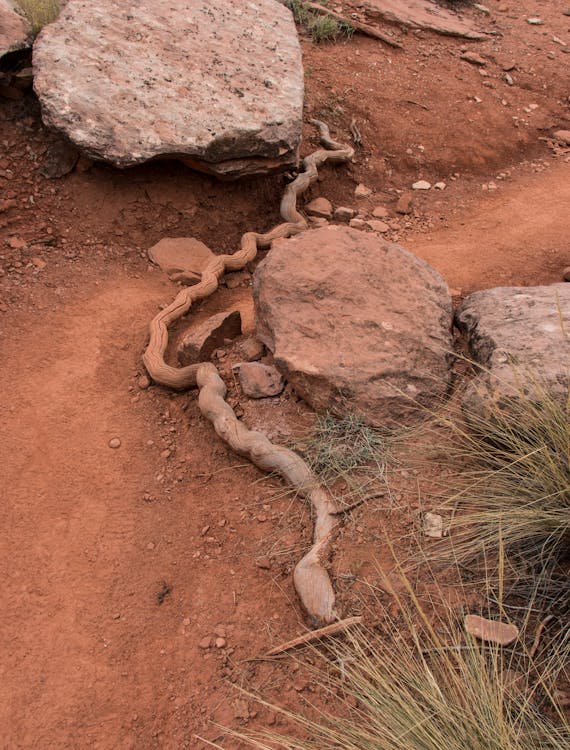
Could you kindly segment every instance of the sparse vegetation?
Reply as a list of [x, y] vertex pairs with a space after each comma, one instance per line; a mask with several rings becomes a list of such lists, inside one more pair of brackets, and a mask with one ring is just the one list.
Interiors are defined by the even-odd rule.
[[318, 416], [310, 432], [295, 443], [294, 447], [302, 453], [309, 466], [321, 483], [348, 502], [361, 498], [372, 491], [373, 486], [385, 481], [390, 443], [388, 435], [369, 425], [358, 415], [350, 413], [341, 418], [329, 413], [322, 416]]
[[17, 0], [17, 5], [30, 24], [32, 28], [33, 33], [36, 34], [47, 24], [56, 19], [60, 10], [60, 5], [59, 0]]
[[540, 661], [524, 644], [524, 633], [513, 649], [477, 641], [464, 631], [461, 619], [451, 607], [434, 602], [433, 612], [421, 604], [406, 579], [406, 596], [395, 595], [401, 615], [393, 616], [385, 611], [381, 620], [383, 635], [368, 631], [347, 635], [345, 641], [324, 644], [311, 655], [317, 663], [312, 681], [327, 698], [328, 712], [318, 715], [310, 707], [301, 715], [264, 703], [273, 710], [278, 710], [288, 722], [299, 729], [295, 736], [266, 731], [254, 734], [231, 733], [259, 750], [459, 750], [562, 750], [570, 740], [570, 728], [557, 701], [555, 689], [564, 672], [568, 649], [568, 632]]
[[[291, 0], [290, 6], [296, 21], [307, 30], [313, 40], [317, 43], [334, 41], [343, 36], [350, 38], [355, 30], [347, 23], [339, 21], [331, 16], [312, 10], [309, 5], [301, 0]], [[327, 2], [320, 2], [321, 5], [326, 6]]]
[[570, 553], [570, 393], [565, 404], [551, 396], [546, 389], [535, 383], [532, 397], [526, 394], [522, 385], [518, 396], [506, 408], [500, 404], [491, 404], [487, 413], [469, 413], [466, 424], [449, 413], [443, 419], [452, 432], [452, 439], [447, 447], [447, 463], [454, 469], [461, 488], [448, 494], [447, 503], [456, 510], [451, 521], [451, 536], [454, 557], [463, 562], [496, 555], [500, 544], [504, 544], [512, 568], [520, 575], [535, 575], [545, 570], [551, 570]]

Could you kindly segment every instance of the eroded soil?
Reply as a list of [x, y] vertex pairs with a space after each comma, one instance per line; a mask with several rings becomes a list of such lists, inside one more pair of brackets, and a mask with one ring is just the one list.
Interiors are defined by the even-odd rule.
[[[264, 230], [276, 223], [284, 176], [223, 184], [168, 162], [120, 172], [99, 164], [52, 182], [39, 174], [52, 136], [43, 129], [32, 93], [19, 101], [0, 101], [0, 230], [0, 337], [3, 367], [0, 372], [2, 569], [0, 744], [7, 748], [202, 748], [198, 735], [212, 739], [221, 733], [211, 722], [265, 727], [277, 718], [237, 695], [234, 683], [295, 706], [314, 689], [291, 662], [246, 661], [303, 631], [305, 624], [291, 584], [291, 570], [310, 538], [310, 517], [301, 502], [228, 451], [199, 416], [194, 392], [175, 394], [158, 387], [140, 388], [147, 323], [176, 288], [146, 260], [146, 249], [164, 236], [196, 236], [217, 251], [232, 251], [244, 230]], [[327, 167], [305, 200], [324, 195], [336, 205], [390, 209], [391, 236], [433, 264], [447, 278], [456, 299], [473, 290], [504, 284], [533, 285], [561, 280], [562, 269], [570, 264], [569, 223], [570, 188], [568, 154], [548, 140], [554, 130], [569, 127], [568, 53], [570, 19], [564, 2], [486, 1], [492, 15], [481, 19], [482, 27], [501, 32], [484, 42], [467, 42], [383, 26], [405, 45], [401, 52], [360, 36], [333, 46], [304, 42], [308, 115], [326, 118], [342, 141], [354, 116], [365, 140], [353, 166]], [[388, 495], [355, 510], [343, 525], [332, 567], [344, 615], [357, 613], [366, 583], [379, 581], [373, 560], [384, 560], [383, 533], [404, 540], [418, 520], [417, 476], [392, 470]], [[310, 424], [311, 414], [291, 393], [259, 403], [244, 399], [229, 372], [238, 353], [231, 349], [221, 360], [233, 401], [249, 424], [282, 441]], [[251, 288], [247, 275], [235, 289], [223, 288], [196, 311], [202, 316], [237, 305], [251, 330]], [[446, 181], [446, 190], [415, 193], [413, 213], [403, 217], [393, 211], [400, 192], [419, 179]], [[459, 57], [464, 46], [488, 57], [487, 76]], [[376, 192], [359, 203], [353, 189], [361, 181]], [[304, 149], [310, 152], [317, 140], [308, 124]], [[524, 19], [539, 14], [545, 24], [533, 28]], [[114, 436], [122, 441], [118, 450], [107, 447]], [[503, 69], [513, 63], [511, 87]]]

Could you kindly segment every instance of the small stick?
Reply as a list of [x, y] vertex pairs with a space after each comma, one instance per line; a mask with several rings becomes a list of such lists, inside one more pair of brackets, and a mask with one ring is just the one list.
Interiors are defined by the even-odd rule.
[[415, 105], [427, 111], [430, 111], [430, 108], [426, 105], [411, 99], [406, 99], [405, 102], [408, 103]]
[[550, 614], [543, 619], [538, 626], [534, 641], [532, 646], [529, 652], [529, 658], [533, 659], [536, 654], [538, 650], [539, 645], [542, 633], [547, 624], [553, 619], [554, 619], [554, 615]]
[[351, 18], [347, 18], [317, 3], [312, 2], [308, 2], [304, 4], [310, 9], [322, 14], [328, 15], [336, 20], [349, 26], [363, 34], [379, 40], [394, 48], [403, 49], [402, 45], [394, 40], [390, 37], [380, 32], [370, 25], [363, 23]]
[[298, 646], [307, 644], [327, 636], [335, 635], [343, 632], [355, 625], [363, 623], [363, 616], [353, 616], [318, 629], [310, 631], [296, 638], [282, 644], [274, 648], [267, 652], [266, 656], [275, 656]]

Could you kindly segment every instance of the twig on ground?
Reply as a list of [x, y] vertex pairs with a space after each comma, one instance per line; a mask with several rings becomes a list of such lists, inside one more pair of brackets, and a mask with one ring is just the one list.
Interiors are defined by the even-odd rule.
[[267, 652], [266, 656], [274, 656], [297, 647], [303, 645], [319, 640], [324, 637], [335, 635], [344, 632], [351, 627], [363, 623], [363, 616], [353, 616], [318, 629], [310, 631], [296, 638], [282, 644], [274, 648]]
[[538, 627], [533, 644], [529, 652], [529, 657], [532, 661], [538, 650], [542, 633], [547, 624], [555, 617], [552, 614], [545, 617], [540, 623]]

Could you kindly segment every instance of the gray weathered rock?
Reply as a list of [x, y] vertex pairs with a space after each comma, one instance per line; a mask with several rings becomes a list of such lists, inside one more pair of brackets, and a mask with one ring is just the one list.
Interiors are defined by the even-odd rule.
[[179, 363], [183, 366], [200, 362], [209, 361], [214, 351], [224, 345], [228, 339], [232, 340], [241, 335], [241, 316], [238, 310], [221, 313], [212, 316], [203, 323], [196, 326], [192, 326], [180, 343], [177, 350]]
[[251, 398], [262, 398], [276, 396], [282, 392], [284, 387], [284, 381], [279, 371], [273, 366], [264, 364], [257, 362], [243, 362], [236, 366], [243, 393]]
[[543, 388], [554, 398], [567, 399], [570, 383], [570, 286], [560, 283], [552, 286], [496, 288], [475, 293], [466, 298], [457, 310], [456, 317], [457, 325], [467, 336], [472, 357], [485, 368], [469, 385], [464, 395], [463, 402], [466, 411], [481, 414], [492, 401], [507, 407], [510, 400], [523, 397], [540, 398]]
[[0, 0], [0, 57], [10, 52], [30, 46], [32, 35], [32, 30], [30, 25], [26, 19], [20, 14], [15, 11], [15, 4], [10, 0]]
[[448, 353], [451, 349], [451, 301], [446, 283], [434, 269], [400, 246], [384, 241], [378, 236], [336, 225], [305, 232], [291, 239], [277, 240], [254, 274], [254, 298], [258, 338], [273, 352], [276, 365], [305, 400], [318, 411], [332, 410], [338, 413], [357, 412], [373, 425], [400, 420], [415, 410], [415, 402], [434, 405], [445, 395], [450, 379]]
[[191, 166], [220, 176], [235, 177], [289, 166], [297, 163], [302, 124], [303, 76], [300, 48], [291, 12], [273, 0], [252, 0], [246, 4], [237, 0], [139, 0], [135, 5], [118, 0], [70, 0], [57, 21], [42, 30], [34, 46], [35, 88], [41, 103], [44, 122], [61, 132], [90, 157], [125, 167], [159, 157], [178, 158]]

